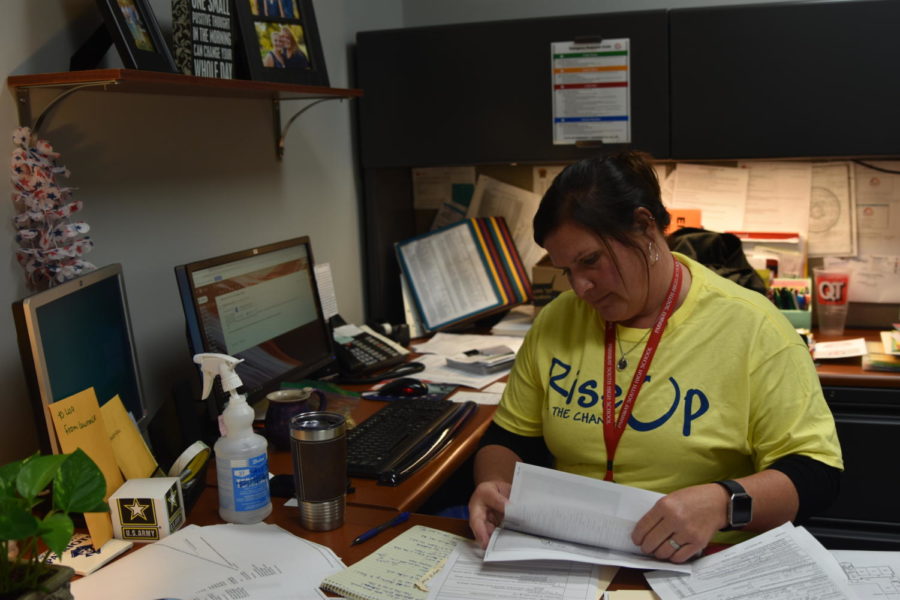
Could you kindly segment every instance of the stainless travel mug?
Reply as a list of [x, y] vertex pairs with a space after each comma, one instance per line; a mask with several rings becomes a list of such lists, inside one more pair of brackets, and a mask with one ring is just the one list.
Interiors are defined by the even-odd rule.
[[343, 523], [347, 484], [346, 418], [338, 413], [320, 411], [299, 413], [290, 420], [291, 447], [294, 479], [302, 526], [312, 531], [325, 531], [340, 527]]

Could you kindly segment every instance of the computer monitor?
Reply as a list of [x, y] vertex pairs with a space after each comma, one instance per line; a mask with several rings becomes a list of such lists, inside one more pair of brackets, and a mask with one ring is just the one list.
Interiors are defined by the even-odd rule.
[[321, 306], [314, 271], [314, 264], [309, 237], [300, 237], [179, 266], [175, 270], [186, 320], [188, 340], [192, 354], [211, 352], [227, 354], [244, 360], [236, 368], [250, 403], [254, 403], [285, 381], [301, 379], [335, 362], [330, 330]]
[[117, 394], [139, 427], [144, 427], [146, 413], [130, 320], [121, 265], [114, 263], [13, 303], [13, 312], [22, 362], [35, 413], [40, 446], [43, 452], [60, 452], [50, 411], [53, 403], [93, 386], [101, 406]]

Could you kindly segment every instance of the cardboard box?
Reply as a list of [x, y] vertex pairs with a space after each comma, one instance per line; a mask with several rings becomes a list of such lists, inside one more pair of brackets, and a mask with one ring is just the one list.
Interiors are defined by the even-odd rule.
[[110, 496], [109, 501], [114, 533], [115, 538], [140, 542], [152, 542], [157, 541], [178, 530], [185, 521], [185, 514], [180, 479], [175, 477], [129, 479]]
[[532, 281], [533, 303], [537, 308], [545, 305], [562, 292], [571, 289], [568, 279], [561, 269], [553, 266], [549, 258], [546, 254], [539, 262], [535, 264], [532, 270]]

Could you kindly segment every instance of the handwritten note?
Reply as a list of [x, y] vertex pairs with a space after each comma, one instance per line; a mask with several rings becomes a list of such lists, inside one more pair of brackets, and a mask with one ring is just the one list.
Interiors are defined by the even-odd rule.
[[[80, 447], [98, 465], [106, 480], [106, 492], [104, 500], [124, 483], [123, 478], [116, 462], [112, 446], [102, 417], [94, 388], [90, 388], [52, 404], [50, 410], [62, 451], [69, 454]], [[85, 513], [85, 519], [95, 548], [99, 548], [112, 537], [112, 524], [108, 513]]]
[[424, 587], [415, 585], [426, 578], [432, 570], [452, 552], [458, 541], [466, 539], [457, 535], [423, 526], [414, 526], [360, 561], [340, 572], [326, 578], [322, 583], [322, 588], [354, 600], [364, 600], [382, 598], [391, 598], [395, 600], [425, 600], [428, 594]]

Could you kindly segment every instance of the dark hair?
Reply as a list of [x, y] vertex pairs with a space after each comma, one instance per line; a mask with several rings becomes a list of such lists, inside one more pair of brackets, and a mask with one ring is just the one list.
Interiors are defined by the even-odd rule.
[[649, 154], [635, 151], [626, 151], [601, 157], [582, 160], [567, 167], [557, 176], [543, 197], [533, 220], [534, 239], [542, 248], [547, 237], [564, 222], [569, 221], [589, 229], [604, 239], [612, 238], [627, 246], [635, 247], [635, 243], [630, 236], [635, 227], [634, 211], [641, 207], [646, 208], [654, 218], [656, 227], [662, 232], [669, 225], [670, 217], [661, 200], [659, 183]]

